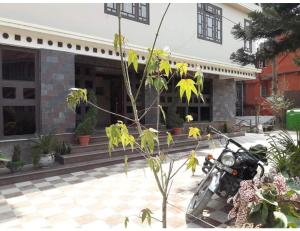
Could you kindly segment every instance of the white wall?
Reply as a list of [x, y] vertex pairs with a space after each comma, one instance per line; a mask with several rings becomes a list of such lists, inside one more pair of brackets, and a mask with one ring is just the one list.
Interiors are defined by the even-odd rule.
[[[225, 17], [237, 23], [239, 22], [243, 23], [245, 18], [247, 17], [246, 13], [228, 4], [215, 4], [223, 9], [223, 37], [222, 44], [215, 43], [203, 40], [197, 38], [197, 7], [196, 3], [177, 3], [171, 5], [164, 22], [157, 43], [157, 47], [169, 46], [172, 52], [178, 53], [182, 55], [224, 62], [228, 63], [231, 62], [229, 58], [230, 54], [237, 49], [243, 46], [243, 41], [238, 41], [234, 39], [230, 32], [234, 24], [228, 20], [224, 18]], [[87, 4], [0, 4], [0, 17], [36, 24], [89, 35], [111, 39], [117, 31], [117, 17], [110, 15], [104, 13], [104, 4]], [[167, 4], [150, 3], [150, 25], [140, 23], [125, 19], [123, 21], [123, 32], [130, 43], [146, 47], [150, 47], [154, 38], [156, 30], [164, 10]]]

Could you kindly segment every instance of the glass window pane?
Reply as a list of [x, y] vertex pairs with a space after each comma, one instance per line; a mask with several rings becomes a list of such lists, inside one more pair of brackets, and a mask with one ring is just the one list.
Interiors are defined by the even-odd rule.
[[16, 88], [12, 87], [3, 87], [2, 90], [3, 98], [10, 99], [15, 99], [16, 97]]
[[35, 89], [33, 88], [24, 88], [23, 91], [23, 98], [26, 99], [35, 99]]
[[35, 133], [36, 129], [35, 116], [35, 106], [4, 106], [3, 109], [3, 120], [4, 136], [17, 135], [31, 134]]
[[35, 79], [35, 54], [33, 53], [21, 51], [9, 50], [3, 49], [2, 52], [2, 65], [3, 79], [6, 80], [13, 80], [30, 81], [34, 81]]

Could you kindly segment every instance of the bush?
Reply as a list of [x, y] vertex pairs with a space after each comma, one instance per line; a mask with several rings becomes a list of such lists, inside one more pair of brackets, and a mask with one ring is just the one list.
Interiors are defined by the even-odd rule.
[[64, 141], [60, 141], [62, 142], [57, 142], [55, 149], [56, 154], [63, 155], [70, 154], [71, 152], [71, 145], [68, 143]]
[[14, 145], [13, 153], [12, 158], [12, 160], [8, 162], [6, 166], [7, 166], [8, 170], [9, 168], [11, 172], [15, 172], [21, 170], [24, 165], [23, 161], [21, 159], [21, 153], [20, 146], [18, 145]]
[[36, 168], [39, 164], [40, 156], [42, 154], [48, 154], [54, 151], [55, 150], [54, 145], [54, 141], [52, 133], [47, 135], [40, 135], [35, 139], [33, 139], [30, 141], [34, 143], [32, 147], [32, 158], [33, 164]]
[[300, 176], [300, 164], [299, 166], [300, 160], [300, 148], [298, 148], [290, 157], [289, 164], [288, 162], [288, 167], [290, 175], [294, 177], [296, 176]]
[[173, 104], [168, 107], [166, 122], [166, 125], [168, 129], [177, 128], [181, 128], [183, 125], [184, 121], [176, 112], [176, 104]]
[[[77, 136], [90, 135], [92, 134], [96, 126], [97, 122], [97, 109], [94, 107], [90, 107], [86, 114], [85, 115], [82, 122], [78, 124], [78, 125], [75, 130], [75, 133]], [[88, 100], [94, 104], [97, 104], [96, 100], [96, 96], [94, 92], [92, 91], [90, 91], [88, 95]]]
[[278, 171], [284, 174], [289, 174], [290, 176], [289, 164], [290, 166], [290, 160], [294, 153], [299, 149], [298, 145], [294, 141], [287, 131], [281, 131], [277, 134], [273, 135], [268, 135], [267, 139], [270, 145], [270, 147], [268, 151], [268, 158], [274, 165], [277, 170]]

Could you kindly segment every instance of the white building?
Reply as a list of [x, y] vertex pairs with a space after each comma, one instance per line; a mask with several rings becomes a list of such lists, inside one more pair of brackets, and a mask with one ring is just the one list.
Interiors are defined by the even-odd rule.
[[[33, 133], [46, 132], [54, 129], [58, 133], [72, 133], [77, 122], [85, 112], [83, 105], [77, 112], [77, 116], [66, 107], [65, 98], [69, 88], [75, 86], [93, 89], [96, 93], [99, 105], [113, 111], [130, 116], [131, 110], [122, 87], [119, 58], [119, 53], [113, 50], [113, 38], [117, 30], [117, 11], [121, 10], [123, 17], [122, 30], [131, 47], [137, 51], [140, 63], [145, 63], [146, 51], [152, 45], [157, 28], [167, 4], [127, 4], [114, 4], [0, 4], [0, 11], [0, 109], [0, 139], [23, 138]], [[234, 118], [236, 109], [236, 80], [255, 79], [255, 74], [258, 70], [251, 66], [243, 67], [232, 63], [229, 58], [231, 53], [242, 47], [250, 51], [256, 49], [248, 42], [235, 40], [230, 32], [235, 23], [247, 24], [247, 13], [258, 8], [256, 4], [225, 4], [185, 3], [183, 4], [171, 4], [159, 33], [156, 47], [161, 48], [168, 46], [171, 51], [172, 66], [177, 62], [188, 62], [191, 72], [199, 66], [205, 75], [204, 95], [206, 99], [205, 103], [193, 99], [189, 107], [184, 103], [179, 103], [177, 111], [183, 115], [188, 113], [193, 115], [195, 120], [200, 122], [215, 121], [229, 121]], [[151, 90], [145, 89], [139, 103], [140, 108], [149, 105], [151, 98]], [[101, 113], [98, 126], [102, 127], [116, 120], [113, 116]], [[174, 100], [174, 92], [169, 92], [161, 97], [161, 102], [165, 108]], [[150, 124], [153, 120], [153, 115], [149, 113], [144, 122]], [[138, 82], [139, 75], [135, 78]]]

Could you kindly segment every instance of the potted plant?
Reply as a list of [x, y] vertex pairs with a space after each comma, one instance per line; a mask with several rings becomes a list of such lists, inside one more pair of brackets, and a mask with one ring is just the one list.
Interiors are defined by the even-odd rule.
[[5, 157], [3, 153], [0, 152], [0, 167], [5, 167], [7, 162], [9, 162], [9, 160]]
[[75, 131], [75, 133], [79, 140], [79, 142], [81, 146], [86, 146], [88, 145], [90, 140], [90, 136], [93, 132], [94, 131], [93, 120], [92, 118], [86, 118], [85, 120], [78, 125]]
[[16, 172], [21, 170], [24, 165], [24, 163], [21, 159], [21, 153], [20, 146], [18, 145], [14, 145], [13, 153], [11, 161], [8, 162], [6, 166], [11, 172], [12, 173]]
[[[85, 115], [83, 121], [76, 127], [75, 132], [76, 136], [78, 137], [80, 145], [82, 146], [86, 146], [89, 144], [90, 136], [94, 131], [95, 127], [97, 123], [97, 109], [93, 107], [91, 107]], [[90, 91], [88, 96], [89, 100], [90, 101], [95, 104], [97, 103], [96, 101], [96, 97], [93, 91]]]
[[35, 139], [31, 140], [34, 144], [32, 147], [32, 151], [33, 165], [36, 167], [48, 167], [52, 165], [54, 163], [55, 159], [55, 151], [53, 145], [53, 136], [51, 135], [40, 135]]
[[171, 129], [171, 133], [174, 135], [180, 135], [182, 132], [182, 128], [184, 121], [176, 112], [176, 104], [172, 104], [168, 109], [167, 114], [166, 125], [168, 129]]
[[71, 145], [65, 141], [60, 141], [62, 142], [57, 142], [55, 149], [55, 153], [58, 155], [63, 155], [70, 154], [71, 152]]

